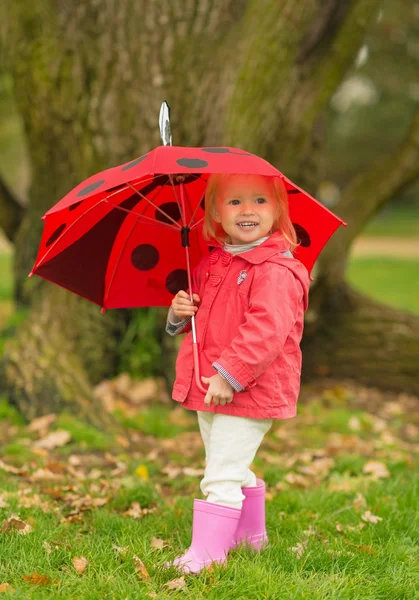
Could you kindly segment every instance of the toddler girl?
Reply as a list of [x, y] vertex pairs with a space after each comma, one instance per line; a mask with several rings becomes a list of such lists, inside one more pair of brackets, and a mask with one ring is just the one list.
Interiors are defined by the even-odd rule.
[[[257, 550], [267, 543], [265, 524], [265, 485], [249, 468], [273, 419], [294, 418], [300, 385], [301, 359], [300, 343], [308, 297], [309, 279], [306, 268], [291, 254], [296, 245], [295, 231], [289, 218], [287, 193], [280, 178], [254, 175], [212, 175], [206, 185], [204, 235], [207, 241], [220, 243], [194, 269], [192, 278], [194, 305], [186, 291], [180, 290], [173, 299], [168, 315], [166, 330], [170, 335], [185, 333], [176, 361], [176, 379], [171, 396], [187, 409], [196, 411], [206, 454], [206, 469], [200, 488], [207, 500], [195, 500], [191, 547], [173, 563], [184, 572], [196, 573], [213, 562], [224, 562], [230, 549], [245, 542]], [[195, 313], [203, 383], [209, 386], [205, 397], [198, 389], [193, 378], [193, 357], [190, 320]]]

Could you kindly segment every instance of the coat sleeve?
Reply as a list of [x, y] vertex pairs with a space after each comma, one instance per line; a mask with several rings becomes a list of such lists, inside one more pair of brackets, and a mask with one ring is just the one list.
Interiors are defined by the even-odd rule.
[[280, 354], [287, 338], [296, 321], [300, 303], [303, 299], [303, 288], [300, 282], [288, 268], [267, 262], [263, 264], [256, 274], [252, 283], [249, 300], [249, 308], [245, 315], [245, 320], [239, 327], [238, 332], [229, 346], [225, 348], [216, 362], [246, 389], [255, 385], [255, 381], [270, 365]]
[[[191, 317], [181, 320], [176, 317], [170, 307], [168, 312], [165, 331], [170, 335], [174, 336], [180, 333], [188, 333], [191, 329]], [[192, 273], [192, 287], [193, 293], [197, 293], [202, 300], [202, 294], [204, 282], [204, 275], [207, 262], [207, 257], [203, 257], [196, 267], [194, 269]], [[189, 288], [187, 292], [189, 295]]]

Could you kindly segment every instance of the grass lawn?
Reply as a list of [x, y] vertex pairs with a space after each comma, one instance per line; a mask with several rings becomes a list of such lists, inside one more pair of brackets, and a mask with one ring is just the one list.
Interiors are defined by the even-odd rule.
[[384, 303], [419, 314], [419, 260], [410, 260], [382, 257], [358, 257], [351, 259], [348, 274], [349, 281], [359, 290]]
[[[306, 390], [298, 418], [276, 423], [263, 443], [253, 468], [268, 484], [267, 521], [270, 546], [258, 555], [243, 549], [232, 553], [225, 568], [217, 567], [196, 576], [182, 576], [173, 568], [166, 570], [162, 565], [188, 546], [190, 539], [192, 498], [200, 496], [199, 483], [204, 465], [203, 451], [193, 414], [179, 408], [173, 411], [158, 406], [157, 415], [166, 421], [165, 437], [149, 435], [156, 417], [152, 406], [146, 412], [148, 423], [139, 423], [139, 428], [124, 431], [124, 441], [81, 428], [68, 417], [53, 424], [49, 429], [70, 431], [71, 440], [61, 448], [49, 450], [34, 447], [38, 434], [28, 430], [4, 401], [0, 406], [0, 431], [2, 440], [0, 472], [0, 520], [4, 526], [0, 538], [0, 583], [12, 586], [1, 597], [13, 599], [61, 598], [82, 600], [171, 598], [210, 599], [376, 600], [418, 598], [418, 510], [419, 476], [417, 455], [419, 447], [419, 415], [408, 402], [382, 401], [377, 416], [367, 411], [355, 392], [340, 386], [317, 392]], [[7, 527], [13, 514], [26, 523], [26, 535]], [[137, 571], [137, 557], [145, 567]]]
[[419, 204], [413, 205], [400, 206], [396, 209], [393, 207], [387, 207], [366, 226], [362, 233], [367, 236], [388, 237], [396, 237], [419, 238]]

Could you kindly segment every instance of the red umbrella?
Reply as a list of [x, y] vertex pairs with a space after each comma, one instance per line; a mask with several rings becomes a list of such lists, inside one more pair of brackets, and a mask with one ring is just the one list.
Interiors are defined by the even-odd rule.
[[[282, 178], [288, 193], [290, 213], [300, 244], [294, 254], [310, 271], [323, 246], [343, 221], [284, 176], [268, 162], [244, 150], [227, 147], [175, 147], [167, 145], [158, 147], [146, 154], [127, 163], [96, 174], [79, 184], [42, 217], [45, 222], [40, 248], [30, 277], [34, 273], [101, 306], [103, 311], [108, 308], [125, 308], [151, 306], [169, 306], [174, 295], [180, 290], [189, 289], [192, 298], [191, 271], [211, 248], [201, 235], [204, 215], [204, 194], [209, 175], [215, 173], [256, 174]], [[200, 380], [198, 353], [194, 317], [192, 326], [196, 382], [202, 392], [207, 393]]]

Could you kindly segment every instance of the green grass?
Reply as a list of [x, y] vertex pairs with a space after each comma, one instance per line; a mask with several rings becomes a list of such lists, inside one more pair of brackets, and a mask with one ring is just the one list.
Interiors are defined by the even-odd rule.
[[401, 206], [396, 209], [393, 207], [386, 207], [381, 214], [375, 217], [365, 228], [362, 233], [363, 235], [381, 237], [405, 237], [418, 239], [419, 235], [419, 204], [415, 205], [411, 205]]
[[[162, 566], [189, 545], [193, 497], [200, 497], [199, 478], [180, 474], [172, 480], [161, 472], [174, 448], [182, 444], [175, 439], [144, 434], [143, 442], [159, 453], [149, 460], [150, 481], [144, 481], [134, 475], [134, 467], [145, 460], [142, 451], [138, 455], [138, 432], [132, 449], [119, 455], [117, 448], [107, 449], [128, 468], [120, 475], [111, 474], [105, 453], [86, 454], [76, 447], [72, 451], [81, 459], [104, 461], [85, 468], [79, 464], [77, 480], [70, 471], [62, 481], [31, 481], [31, 473], [40, 468], [51, 468], [58, 473], [66, 472], [67, 458], [59, 452], [46, 456], [26, 455], [28, 474], [21, 477], [0, 470], [0, 487], [9, 506], [0, 506], [0, 523], [14, 514], [32, 525], [33, 531], [23, 536], [16, 532], [0, 533], [0, 583], [8, 582], [16, 590], [1, 597], [13, 599], [76, 599], [80, 600], [169, 598], [214, 599], [372, 600], [417, 600], [419, 512], [418, 435], [407, 448], [403, 428], [410, 423], [419, 423], [403, 406], [402, 414], [386, 419], [386, 428], [394, 437], [395, 443], [381, 443], [380, 434], [370, 426], [375, 416], [366, 412], [354, 393], [336, 387], [312, 398], [300, 407], [297, 419], [276, 423], [266, 438], [255, 464], [256, 473], [268, 482], [271, 496], [267, 503], [267, 527], [271, 545], [256, 555], [244, 549], [231, 553], [227, 566], [187, 577], [184, 591], [170, 590], [165, 584], [180, 575], [174, 570]], [[324, 478], [302, 489], [292, 486], [276, 492], [275, 487], [290, 472], [298, 473], [315, 447], [334, 459], [334, 464]], [[7, 464], [29, 434], [20, 424], [0, 450], [3, 459]], [[80, 511], [80, 521], [64, 521], [75, 509], [75, 498], [107, 498], [105, 506]], [[390, 473], [389, 478], [374, 480], [363, 474], [363, 466], [370, 460], [384, 461]], [[153, 424], [158, 417], [170, 422], [170, 409], [158, 407], [148, 409], [146, 420]], [[133, 555], [140, 557], [151, 576], [148, 582], [141, 581], [135, 571]], [[138, 520], [124, 514], [133, 502], [152, 511]], [[50, 579], [45, 585], [33, 585], [22, 578], [36, 572]], [[188, 452], [188, 466], [199, 466], [202, 462], [201, 450], [197, 448]], [[87, 558], [88, 566], [82, 575], [77, 574], [72, 563], [73, 557]], [[288, 467], [263, 459], [263, 451], [274, 459], [296, 457], [294, 464]], [[368, 509], [383, 520], [375, 524], [364, 522], [360, 517]], [[342, 448], [328, 449], [330, 435], [342, 434]], [[22, 498], [34, 498], [37, 493], [38, 503], [49, 502], [48, 507], [22, 505]], [[168, 545], [162, 550], [152, 549], [152, 537], [163, 539]], [[14, 413], [6, 410], [4, 402], [1, 425], [4, 429]], [[353, 502], [359, 491], [367, 504], [360, 509], [354, 508]], [[353, 486], [345, 491], [330, 490], [330, 485], [344, 482]], [[362, 429], [356, 432], [347, 425], [355, 415]], [[77, 435], [94, 446], [90, 430]], [[90, 468], [99, 468], [102, 473], [93, 478], [88, 476]], [[58, 499], [51, 495], [51, 488], [62, 491], [63, 497]], [[300, 559], [293, 550], [301, 543], [304, 550]], [[176, 425], [185, 433], [191, 429], [186, 421], [184, 426]], [[70, 421], [61, 421], [53, 426], [71, 426]], [[112, 546], [127, 547], [122, 554]], [[310, 430], [316, 444], [307, 439]]]
[[417, 313], [419, 312], [419, 260], [407, 260], [383, 257], [361, 257], [352, 259], [349, 266], [348, 277], [349, 281], [357, 288], [375, 299], [395, 307]]

